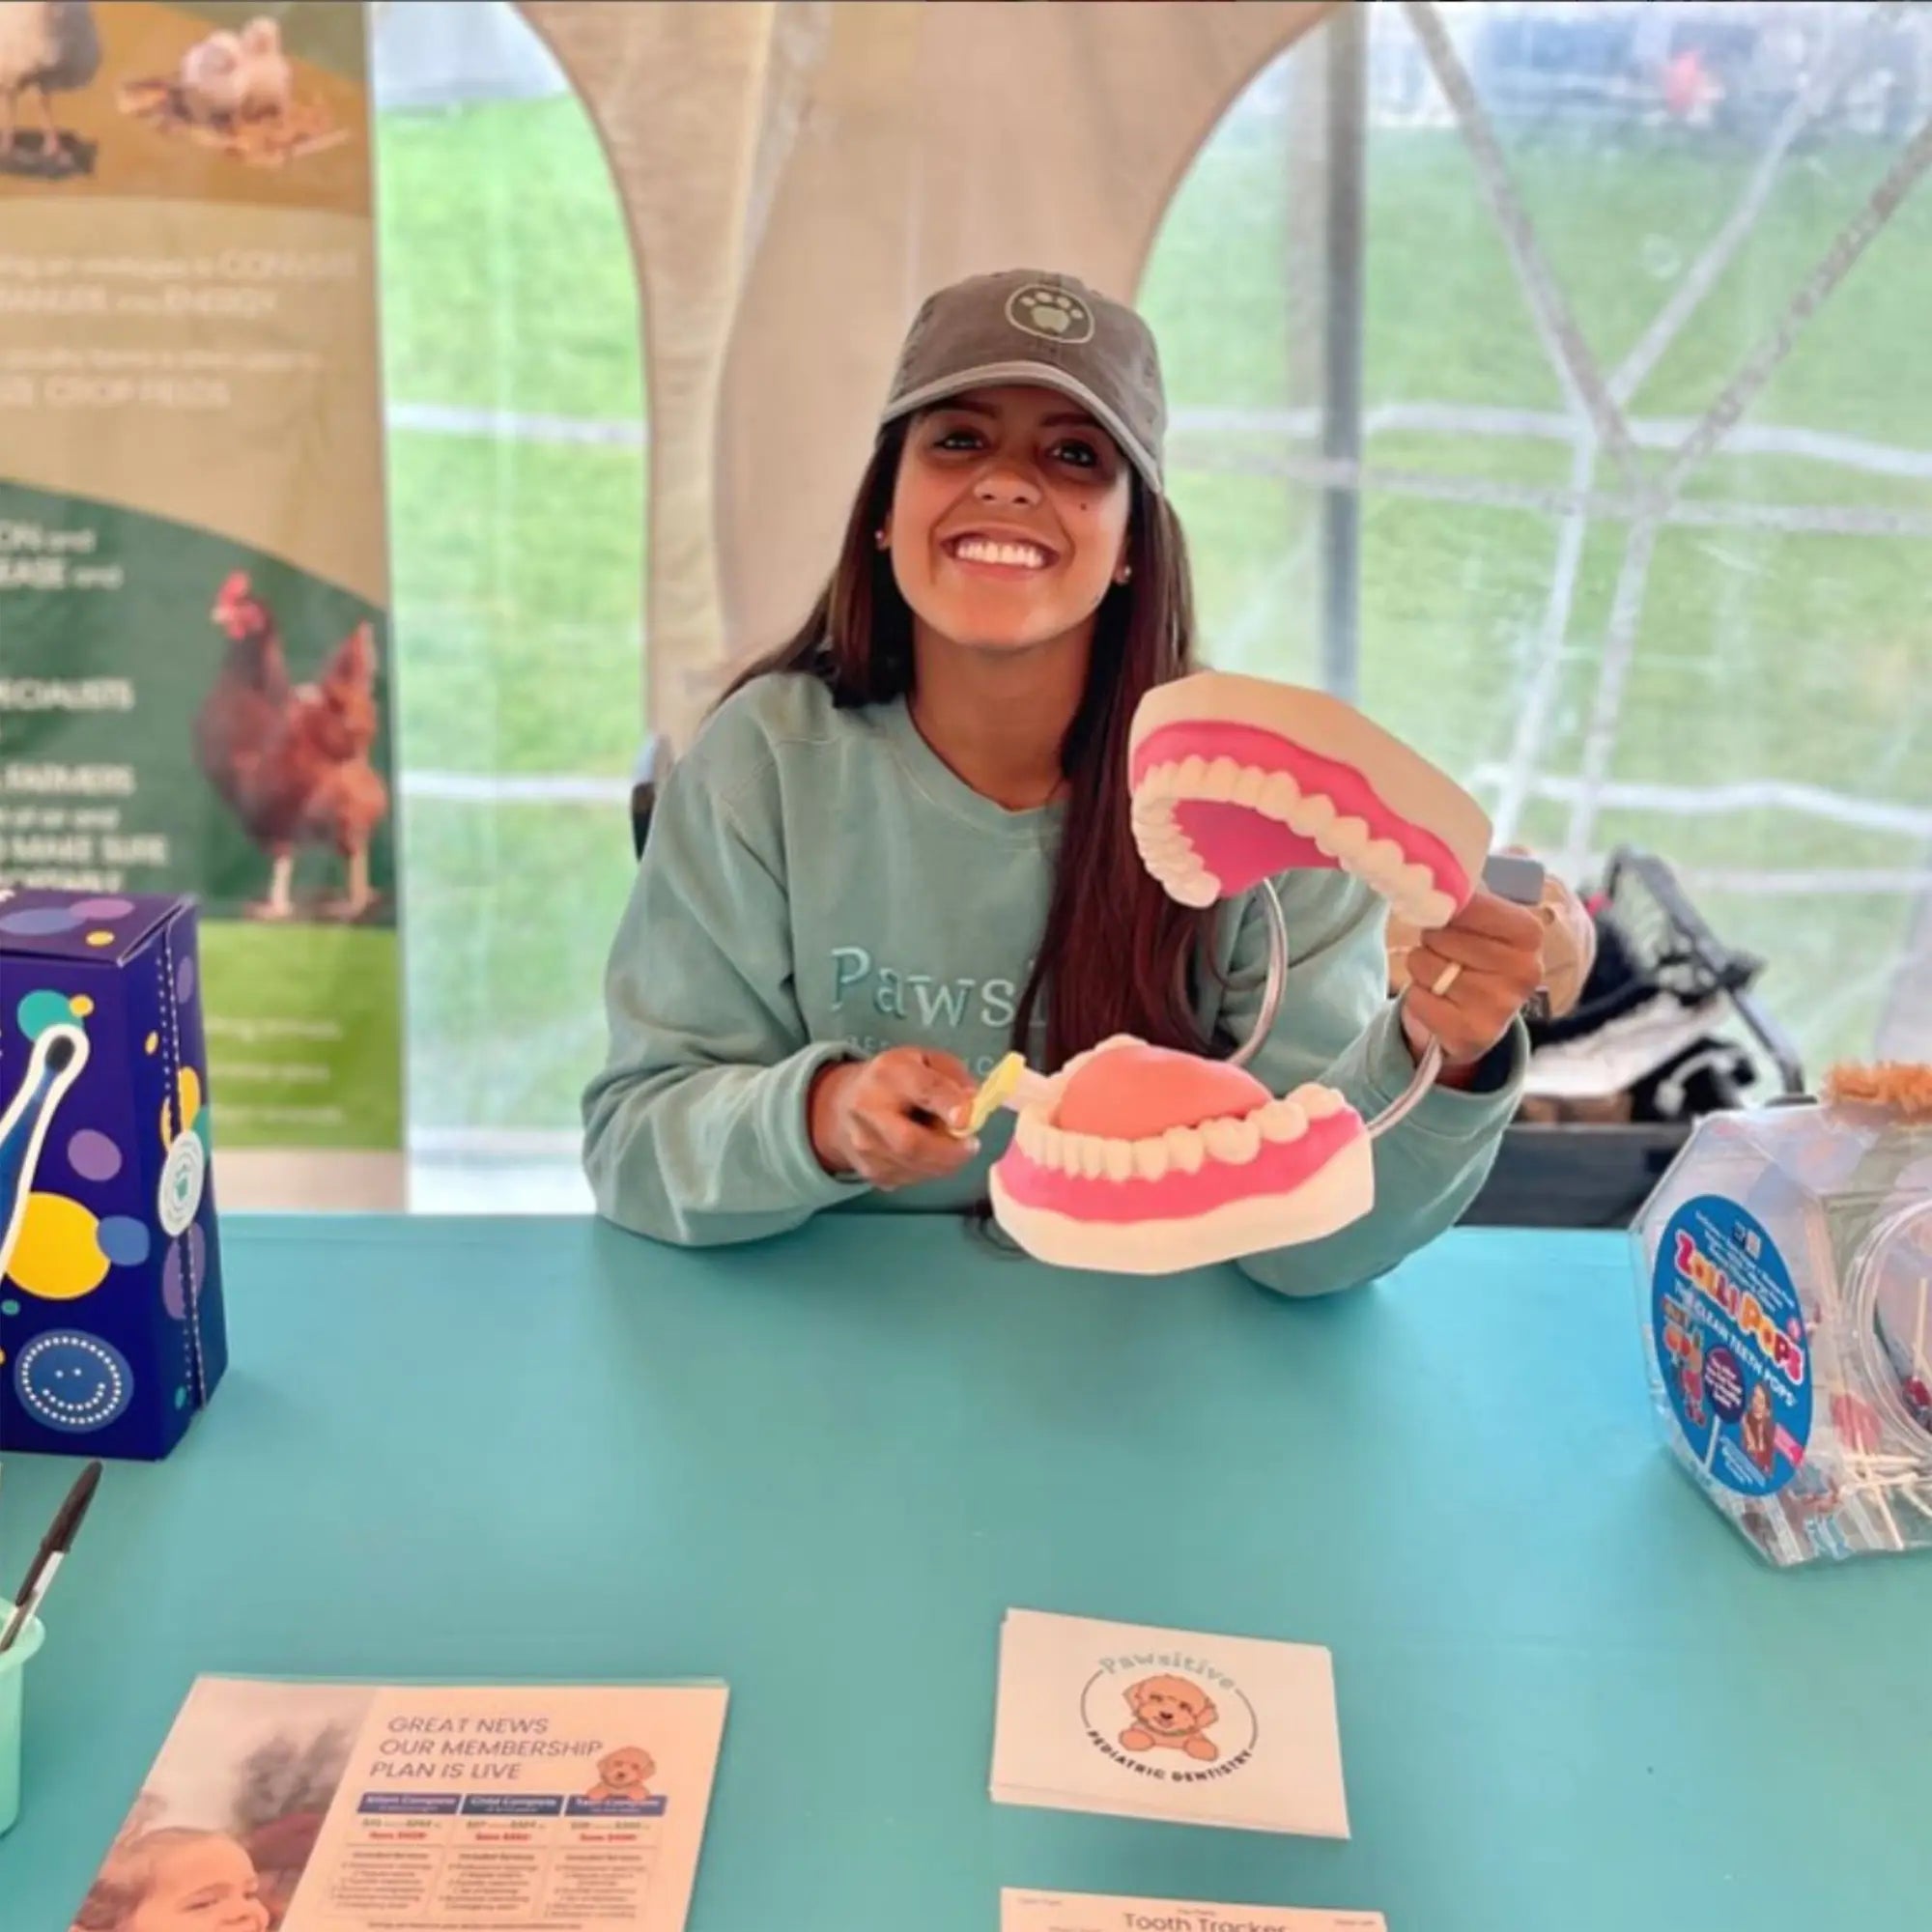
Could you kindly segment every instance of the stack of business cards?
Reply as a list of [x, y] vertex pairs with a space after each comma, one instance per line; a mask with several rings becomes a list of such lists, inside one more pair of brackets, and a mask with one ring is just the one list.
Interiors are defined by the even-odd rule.
[[1386, 1932], [1385, 1920], [1380, 1914], [1224, 1905], [1082, 1894], [1067, 1894], [1008, 1889], [1002, 1892], [1001, 1932], [1147, 1932], [1147, 1928], [1161, 1928], [1161, 1932], [1226, 1932], [1226, 1928], [1238, 1928], [1238, 1932]]
[[1327, 1837], [1349, 1836], [1331, 1658], [1323, 1648], [1250, 1638], [1209, 1635], [1013, 1609], [1003, 1626], [991, 1794], [997, 1802]]

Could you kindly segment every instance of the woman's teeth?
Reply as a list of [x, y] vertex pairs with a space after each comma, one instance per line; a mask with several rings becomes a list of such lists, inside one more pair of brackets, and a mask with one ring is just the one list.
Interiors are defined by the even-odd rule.
[[967, 538], [952, 546], [954, 555], [962, 560], [1031, 569], [1043, 569], [1048, 561], [1047, 553], [1031, 544]]

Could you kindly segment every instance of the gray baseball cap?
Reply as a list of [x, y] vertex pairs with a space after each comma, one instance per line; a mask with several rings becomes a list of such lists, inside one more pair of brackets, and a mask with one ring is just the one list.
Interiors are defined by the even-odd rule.
[[973, 388], [1009, 384], [1037, 384], [1054, 388], [1086, 408], [1112, 436], [1156, 496], [1163, 493], [1162, 468], [1167, 403], [1153, 333], [1134, 310], [1064, 274], [1021, 270], [968, 278], [934, 293], [923, 302], [905, 339], [882, 422], [893, 421]]

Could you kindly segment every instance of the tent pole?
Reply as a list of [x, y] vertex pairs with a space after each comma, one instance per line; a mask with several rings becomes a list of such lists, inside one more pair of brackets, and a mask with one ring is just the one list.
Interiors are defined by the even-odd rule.
[[[1325, 289], [1322, 442], [1324, 458], [1353, 465], [1360, 459], [1363, 325], [1367, 60], [1365, 8], [1345, 4], [1325, 23]], [[1328, 484], [1323, 494], [1322, 683], [1327, 692], [1356, 702], [1359, 684], [1359, 494], [1352, 485]]]

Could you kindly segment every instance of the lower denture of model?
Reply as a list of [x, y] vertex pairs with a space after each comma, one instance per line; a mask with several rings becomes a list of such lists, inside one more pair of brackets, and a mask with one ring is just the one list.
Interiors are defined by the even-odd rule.
[[1333, 1089], [1310, 1084], [1280, 1099], [1240, 1067], [1121, 1037], [1075, 1058], [1050, 1082], [1045, 1098], [1020, 1112], [1012, 1141], [989, 1176], [994, 1211], [1003, 1228], [1035, 1258], [1061, 1265], [1150, 1274], [1173, 1272], [1319, 1237], [1358, 1218], [1374, 1205], [1371, 1143], [1359, 1114]]
[[1297, 868], [1342, 869], [1370, 883], [1410, 924], [1429, 930], [1446, 923], [1471, 896], [1487, 853], [1492, 827], [1480, 806], [1457, 783], [1353, 708], [1324, 694], [1230, 673], [1204, 672], [1155, 688], [1140, 702], [1132, 731], [1129, 776], [1133, 831], [1144, 864], [1173, 897], [1196, 907], [1239, 895], [1274, 874]]

